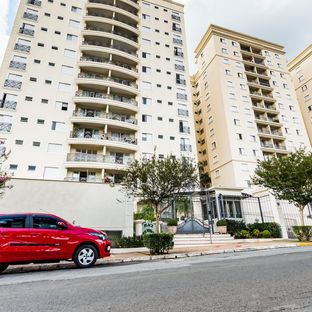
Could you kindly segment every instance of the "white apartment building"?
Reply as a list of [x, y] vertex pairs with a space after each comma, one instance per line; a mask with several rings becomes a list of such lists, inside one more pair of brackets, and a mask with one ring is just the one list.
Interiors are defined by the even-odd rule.
[[295, 88], [298, 100], [301, 110], [307, 131], [309, 136], [310, 142], [312, 145], [312, 92], [311, 94], [312, 86], [312, 43], [304, 50], [292, 60], [288, 64], [288, 68], [291, 74]]
[[184, 20], [183, 5], [170, 0], [41, 0], [21, 0], [0, 72], [0, 143], [11, 154], [4, 165], [14, 174], [13, 189], [7, 192], [1, 202], [1, 211], [48, 211], [70, 219], [75, 219], [77, 224], [113, 231], [122, 231], [126, 236], [132, 233], [133, 202], [123, 194], [118, 186], [122, 173], [133, 158], [149, 157], [155, 153], [161, 158], [171, 154], [176, 157], [188, 157], [196, 159], [194, 122], [192, 117], [191, 88], [189, 80]]
[[257, 164], [257, 160], [275, 156], [282, 156], [300, 147], [311, 147], [309, 141], [286, 62], [284, 49], [282, 46], [217, 26], [211, 25], [195, 50], [198, 72], [192, 77], [193, 91], [194, 115], [196, 131], [198, 159], [212, 178], [212, 186], [228, 188], [246, 188], [251, 186], [251, 177]]
[[170, 154], [180, 157], [195, 157], [195, 139], [191, 103], [183, 12], [183, 5], [169, 0], [154, 1], [116, 0], [21, 0], [0, 73], [0, 138], [7, 151], [11, 151], [7, 165], [16, 178], [78, 181], [87, 182], [117, 182], [131, 159], [150, 156], [155, 152], [160, 157]]

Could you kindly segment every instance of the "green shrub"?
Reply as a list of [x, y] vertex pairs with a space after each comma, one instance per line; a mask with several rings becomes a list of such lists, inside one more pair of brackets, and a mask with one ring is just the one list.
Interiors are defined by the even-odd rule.
[[227, 226], [227, 220], [225, 219], [220, 219], [222, 220], [218, 220], [216, 224], [218, 226]]
[[175, 219], [168, 219], [167, 224], [167, 226], [177, 226], [178, 225], [178, 221]]
[[310, 239], [312, 235], [312, 226], [293, 226], [293, 229], [294, 233], [300, 242], [301, 241], [310, 241]]
[[268, 230], [271, 234], [271, 238], [282, 238], [280, 225], [274, 222], [267, 222], [265, 223], [259, 223], [249, 224], [247, 227], [250, 233], [253, 233], [254, 229], [258, 229], [261, 232]]
[[250, 238], [250, 234], [248, 230], [242, 230], [238, 232], [235, 235], [235, 239], [245, 239]]
[[259, 238], [261, 234], [262, 233], [258, 230], [260, 229], [254, 229], [252, 232], [252, 237]]
[[154, 255], [155, 254], [161, 254], [168, 253], [170, 249], [172, 249], [174, 245], [173, 238], [173, 234], [167, 233], [161, 233], [159, 234], [153, 233], [151, 234], [146, 234], [143, 236], [143, 240], [144, 246], [150, 250], [150, 254]]
[[131, 248], [144, 247], [143, 241], [143, 237], [141, 236], [135, 236], [131, 237], [123, 237], [116, 241], [116, 247], [119, 248]]
[[246, 230], [247, 229], [246, 225], [244, 221], [235, 221], [237, 220], [226, 219], [227, 227], [227, 231], [230, 235], [234, 236], [242, 230]]
[[271, 238], [272, 237], [272, 233], [268, 230], [263, 230], [265, 231], [260, 232], [260, 236], [263, 238]]

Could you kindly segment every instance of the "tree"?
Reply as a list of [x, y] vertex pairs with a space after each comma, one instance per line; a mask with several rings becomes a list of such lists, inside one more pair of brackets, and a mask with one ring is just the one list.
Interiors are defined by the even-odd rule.
[[158, 234], [160, 231], [160, 217], [163, 212], [171, 206], [174, 194], [192, 188], [198, 184], [198, 178], [196, 165], [185, 158], [177, 159], [171, 156], [168, 156], [163, 159], [158, 159], [154, 157], [150, 159], [135, 160], [129, 165], [122, 183], [127, 194], [150, 203], [154, 209], [156, 220], [156, 230]]
[[3, 167], [3, 163], [7, 160], [10, 153], [6, 153], [5, 150], [5, 148], [0, 145], [0, 197], [2, 197], [5, 191], [5, 188], [12, 188], [12, 186], [7, 184], [11, 178], [8, 172], [5, 171], [2, 167]]
[[304, 209], [312, 200], [312, 152], [307, 153], [301, 149], [291, 153], [284, 157], [276, 158], [272, 158], [262, 161], [258, 161], [258, 165], [255, 171], [255, 175], [252, 179], [253, 183], [271, 189], [273, 193], [278, 199], [287, 200], [295, 205], [299, 209], [302, 225], [304, 225]]
[[205, 172], [203, 163], [201, 162], [199, 162], [198, 165], [199, 176], [200, 184], [201, 188], [205, 189], [210, 187], [211, 185], [211, 179], [208, 173], [206, 172]]

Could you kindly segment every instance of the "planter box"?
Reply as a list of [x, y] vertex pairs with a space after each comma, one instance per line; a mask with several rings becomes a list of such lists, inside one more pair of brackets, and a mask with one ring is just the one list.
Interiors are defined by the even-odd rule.
[[227, 226], [217, 226], [217, 229], [218, 233], [223, 234], [227, 234]]

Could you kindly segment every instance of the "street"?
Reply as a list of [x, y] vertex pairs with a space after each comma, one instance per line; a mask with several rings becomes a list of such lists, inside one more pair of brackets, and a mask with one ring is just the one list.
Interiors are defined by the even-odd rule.
[[242, 311], [250, 312], [289, 311], [312, 312], [312, 247], [306, 247], [230, 254], [205, 256], [193, 258], [131, 264], [98, 266], [87, 270], [72, 269], [41, 272], [6, 274], [0, 275], [0, 312], [12, 312], [73, 311], [77, 312], [88, 311], [130, 311], [212, 311], [229, 312]]

